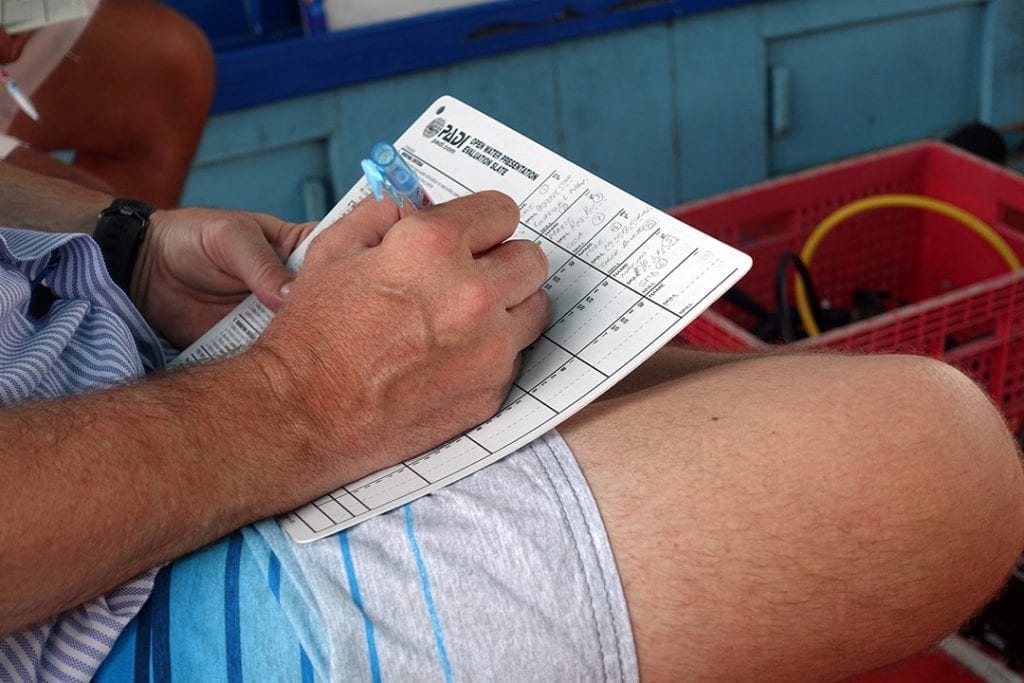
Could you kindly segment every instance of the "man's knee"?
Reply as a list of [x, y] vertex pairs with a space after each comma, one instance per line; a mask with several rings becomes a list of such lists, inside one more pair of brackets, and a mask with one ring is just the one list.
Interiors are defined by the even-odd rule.
[[[1024, 478], [1019, 451], [1002, 417], [983, 390], [965, 375], [945, 363], [921, 357], [893, 356], [878, 358], [879, 393], [886, 393], [885, 409], [893, 413], [888, 427], [902, 432], [892, 453], [867, 460], [882, 488], [889, 482], [891, 514], [880, 523], [903, 525], [911, 549], [917, 546], [917, 552], [906, 559], [920, 563], [921, 576], [933, 577], [936, 590], [949, 596], [950, 616], [960, 620], [979, 607], [1003, 584], [1024, 547]], [[911, 537], [917, 528], [923, 536], [917, 544]]]
[[[601, 506], [630, 603], [642, 666], [650, 672], [681, 670], [704, 672], [706, 678], [744, 679], [755, 675], [763, 662], [777, 661], [782, 677], [846, 675], [902, 657], [949, 633], [992, 595], [1006, 578], [1022, 544], [1022, 473], [1014, 443], [988, 397], [961, 373], [938, 361], [910, 356], [782, 355], [749, 359], [699, 371], [666, 385], [591, 406], [564, 429]], [[728, 657], [741, 640], [754, 655], [752, 665]], [[623, 453], [646, 454], [623, 463]]]
[[[772, 378], [755, 385], [785, 395], [791, 404], [767, 408], [772, 434], [786, 432], [793, 445], [773, 452], [781, 462], [761, 472], [780, 491], [779, 518], [763, 516], [771, 544], [751, 557], [746, 569], [765, 577], [778, 594], [768, 601], [768, 623], [802, 629], [813, 623], [819, 636], [806, 635], [805, 647], [809, 657], [819, 645], [821, 660], [837, 657], [835, 672], [846, 674], [909, 654], [950, 633], [983, 606], [1004, 584], [1024, 547], [1024, 479], [1018, 449], [1000, 414], [984, 391], [957, 369], [930, 358], [899, 355], [839, 356], [772, 357], [748, 365], [745, 375]], [[817, 609], [834, 607], [836, 615], [818, 619], [799, 604], [819, 589], [836, 589], [838, 595], [818, 597]], [[838, 639], [849, 639], [846, 654], [827, 654]], [[775, 559], [779, 566], [760, 570]], [[799, 605], [790, 611], [788, 599]]]
[[[1024, 478], [1019, 451], [1003, 417], [985, 392], [962, 372], [943, 362], [926, 357], [905, 355], [783, 357], [768, 361], [786, 365], [799, 378], [790, 385], [813, 381], [818, 385], [803, 396], [791, 385], [790, 392], [808, 413], [795, 423], [849, 443], [815, 453], [813, 448], [794, 464], [827, 478], [830, 470], [852, 479], [833, 482], [837, 516], [878, 540], [877, 550], [901, 558], [909, 580], [929, 580], [948, 602], [947, 618], [963, 619], [1002, 585], [1024, 547]], [[854, 458], [854, 463], [835, 464], [822, 461], [822, 455]], [[811, 370], [794, 370], [809, 361]], [[779, 376], [786, 373], [785, 367], [774, 369]]]
[[200, 28], [189, 19], [172, 8], [154, 2], [146, 3], [153, 18], [151, 25], [160, 26], [160, 31], [148, 33], [149, 54], [143, 57], [149, 62], [146, 68], [159, 86], [160, 96], [169, 122], [177, 121], [180, 126], [182, 116], [186, 117], [186, 122], [202, 124], [207, 116], [214, 92], [215, 80], [215, 67], [214, 56], [209, 40]]

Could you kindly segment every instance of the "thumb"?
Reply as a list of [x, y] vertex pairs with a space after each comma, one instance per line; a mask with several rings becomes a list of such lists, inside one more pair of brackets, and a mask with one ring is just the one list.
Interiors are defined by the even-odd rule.
[[251, 232], [246, 234], [245, 238], [235, 243], [235, 248], [227, 250], [225, 256], [227, 269], [231, 275], [239, 279], [255, 294], [262, 304], [275, 311], [279, 308], [288, 294], [293, 276], [285, 267], [280, 258], [261, 233]]

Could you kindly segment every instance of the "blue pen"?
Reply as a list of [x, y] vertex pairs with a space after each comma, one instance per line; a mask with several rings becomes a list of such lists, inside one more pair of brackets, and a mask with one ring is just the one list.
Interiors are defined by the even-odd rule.
[[406, 199], [416, 209], [421, 209], [431, 205], [431, 201], [423, 189], [419, 179], [414, 172], [402, 158], [394, 146], [386, 142], [379, 142], [372, 147], [369, 159], [364, 159], [361, 164], [368, 183], [378, 201], [382, 200], [385, 189], [400, 207]]

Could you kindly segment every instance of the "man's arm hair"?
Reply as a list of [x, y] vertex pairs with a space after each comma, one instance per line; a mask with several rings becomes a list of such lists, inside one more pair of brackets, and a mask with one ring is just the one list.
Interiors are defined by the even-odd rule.
[[[0, 635], [19, 630], [104, 592], [157, 565], [180, 556], [247, 523], [293, 509], [307, 501], [311, 491], [328, 489], [337, 482], [321, 481], [325, 470], [305, 446], [304, 416], [285, 412], [302, 404], [285, 395], [287, 384], [273, 382], [273, 366], [250, 352], [225, 361], [142, 381], [122, 388], [50, 401], [34, 402], [0, 411], [0, 466]], [[369, 468], [352, 468], [353, 478], [368, 473]], [[347, 457], [340, 447], [335, 467]]]
[[73, 182], [28, 171], [8, 163], [0, 162], [0, 226], [37, 229], [52, 232], [76, 232], [91, 233], [95, 225], [99, 212], [110, 204], [112, 198], [109, 194], [84, 187]]

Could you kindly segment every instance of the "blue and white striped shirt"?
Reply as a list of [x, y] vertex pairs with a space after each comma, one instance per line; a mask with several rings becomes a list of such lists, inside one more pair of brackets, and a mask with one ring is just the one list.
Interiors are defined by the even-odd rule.
[[[111, 281], [96, 243], [87, 235], [41, 233], [0, 227], [0, 408], [15, 405], [31, 400], [53, 398], [124, 383], [165, 365], [165, 356], [158, 336], [150, 329], [123, 291]], [[0, 639], [0, 681], [89, 681], [127, 623], [137, 613], [152, 592], [156, 570], [152, 570], [108, 594], [80, 606], [34, 628]], [[32, 293], [43, 285], [49, 288], [57, 299], [42, 316], [35, 318], [29, 310]]]

